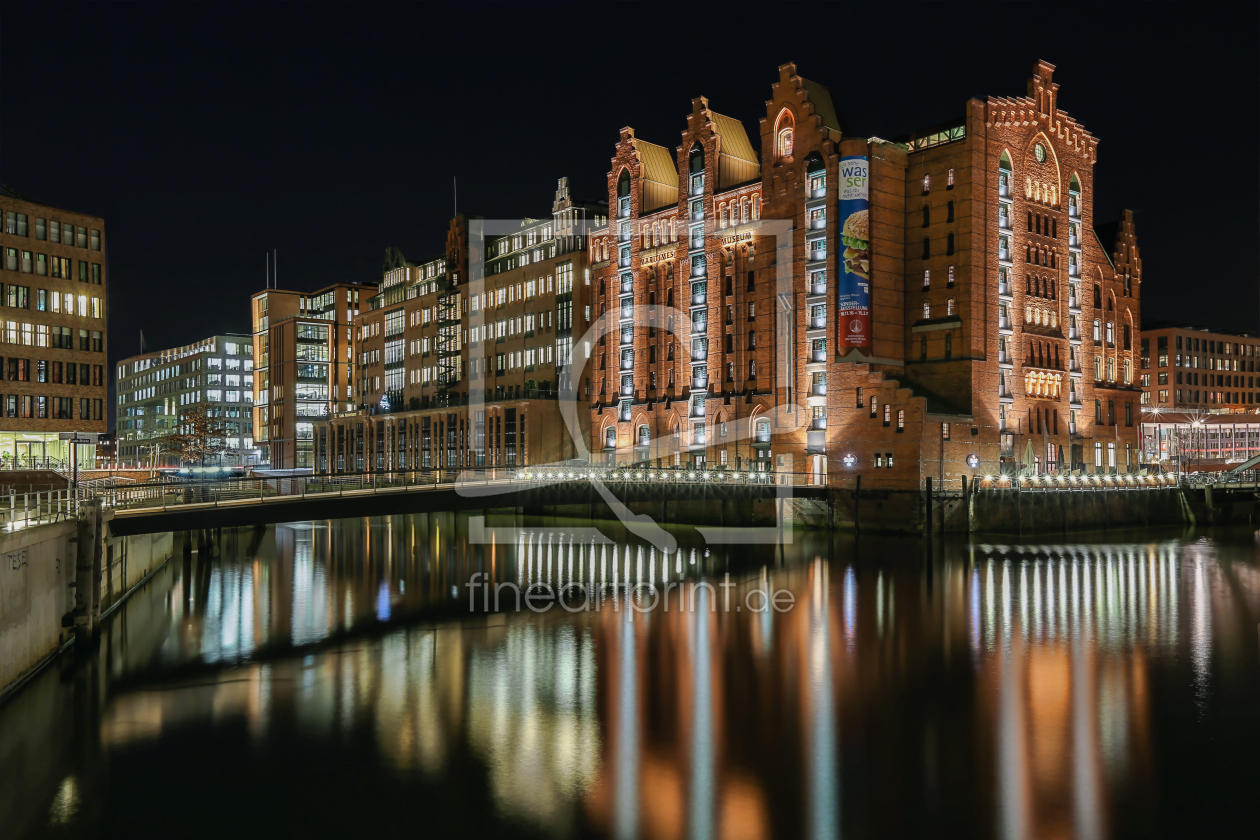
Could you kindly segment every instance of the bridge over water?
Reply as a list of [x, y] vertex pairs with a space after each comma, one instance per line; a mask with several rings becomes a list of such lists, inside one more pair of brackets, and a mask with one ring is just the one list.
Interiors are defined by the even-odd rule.
[[581, 467], [353, 476], [306, 476], [209, 482], [181, 482], [108, 487], [94, 493], [112, 513], [109, 529], [116, 537], [162, 532], [264, 525], [297, 521], [447, 511], [565, 508], [574, 513], [625, 505], [642, 513], [646, 508], [657, 521], [669, 521], [671, 504], [709, 505], [717, 517], [734, 525], [743, 504], [789, 498], [825, 499], [828, 487], [806, 474], [710, 471], [607, 469]]

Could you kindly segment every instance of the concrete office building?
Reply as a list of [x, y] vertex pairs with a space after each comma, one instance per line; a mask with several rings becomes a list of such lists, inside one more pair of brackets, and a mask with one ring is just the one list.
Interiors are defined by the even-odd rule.
[[212, 336], [185, 346], [133, 356], [118, 363], [116, 371], [116, 461], [123, 468], [180, 466], [180, 456], [168, 439], [179, 430], [181, 411], [205, 401], [211, 417], [221, 425], [223, 452], [214, 463], [229, 466], [256, 464], [260, 456], [253, 440], [254, 351], [252, 335], [231, 333]]

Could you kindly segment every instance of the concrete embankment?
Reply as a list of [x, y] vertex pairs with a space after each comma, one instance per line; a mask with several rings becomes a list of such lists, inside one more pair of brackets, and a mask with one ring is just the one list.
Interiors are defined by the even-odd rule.
[[168, 533], [127, 537], [110, 537], [100, 506], [85, 505], [82, 517], [0, 533], [0, 701], [29, 674], [44, 663], [74, 638], [89, 642], [97, 631], [97, 621], [170, 557], [174, 535]]

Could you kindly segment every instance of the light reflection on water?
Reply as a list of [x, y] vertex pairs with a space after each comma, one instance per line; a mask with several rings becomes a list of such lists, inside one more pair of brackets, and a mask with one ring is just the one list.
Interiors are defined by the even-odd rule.
[[[918, 541], [800, 534], [790, 546], [707, 549], [685, 530], [671, 556], [608, 526], [603, 541], [535, 528], [508, 545], [468, 543], [462, 517], [421, 516], [224, 534], [215, 560], [176, 561], [127, 612], [154, 601], [152, 644], [125, 651], [107, 637], [103, 655], [126, 658], [125, 679], [108, 689], [90, 738], [104, 755], [158, 754], [180, 767], [193, 732], [241, 730], [248, 744], [241, 756], [270, 756], [294, 738], [329, 752], [367, 748], [374, 759], [354, 766], [382, 786], [389, 780], [485, 803], [464, 815], [466, 833], [635, 838], [708, 837], [961, 836], [1102, 838], [1124, 834], [1177, 836], [1205, 819], [1191, 816], [1235, 770], [1217, 745], [1225, 734], [1235, 750], [1256, 752], [1256, 627], [1260, 606], [1255, 540], [1250, 532], [1224, 532], [1207, 538], [1041, 545], [949, 542], [927, 560]], [[467, 579], [476, 571], [497, 582], [646, 584], [631, 596], [606, 590], [587, 612], [468, 614]], [[62, 831], [111, 824], [111, 806], [83, 807], [100, 790], [104, 764], [79, 757], [49, 776], [42, 819]], [[700, 587], [692, 610], [635, 611], [668, 583], [718, 578], [728, 570], [736, 584], [730, 592]], [[795, 597], [790, 611], [740, 611], [779, 590]], [[365, 832], [383, 818], [373, 809], [347, 801]], [[111, 790], [142, 795], [143, 780], [109, 776]], [[295, 763], [312, 796], [337, 796]], [[23, 711], [17, 702], [0, 711], [0, 722]]]

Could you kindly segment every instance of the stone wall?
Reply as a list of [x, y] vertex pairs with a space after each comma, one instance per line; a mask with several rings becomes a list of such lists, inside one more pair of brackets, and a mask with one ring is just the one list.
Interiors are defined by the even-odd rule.
[[1091, 490], [1067, 492], [1026, 492], [981, 488], [970, 498], [970, 516], [972, 531], [980, 532], [1021, 534], [1036, 533], [1071, 533], [1084, 530], [1100, 530], [1116, 527], [1187, 524], [1192, 523], [1181, 491], [1175, 488], [1139, 490]]
[[71, 627], [62, 628], [62, 617], [74, 608], [73, 586], [75, 577], [74, 544], [70, 541], [75, 535], [77, 526], [74, 520], [0, 533], [0, 679], [1, 690], [56, 650], [74, 632]]

